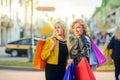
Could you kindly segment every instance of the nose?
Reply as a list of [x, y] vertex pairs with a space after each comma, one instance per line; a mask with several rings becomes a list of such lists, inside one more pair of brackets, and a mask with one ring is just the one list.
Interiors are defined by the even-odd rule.
[[77, 32], [78, 31], [75, 27], [74, 31]]

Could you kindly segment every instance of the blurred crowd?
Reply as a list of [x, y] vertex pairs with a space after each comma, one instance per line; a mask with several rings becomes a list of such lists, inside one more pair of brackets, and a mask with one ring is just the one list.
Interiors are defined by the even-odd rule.
[[103, 45], [107, 42], [109, 42], [112, 36], [112, 33], [106, 33], [101, 32], [97, 33], [97, 34], [94, 40], [97, 46], [101, 49], [102, 49]]

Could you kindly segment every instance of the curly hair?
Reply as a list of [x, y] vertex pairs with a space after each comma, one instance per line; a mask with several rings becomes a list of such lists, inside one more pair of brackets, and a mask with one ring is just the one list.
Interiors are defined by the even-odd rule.
[[114, 33], [115, 38], [119, 40], [120, 40], [120, 25], [118, 25], [115, 32]]
[[90, 37], [90, 33], [87, 25], [82, 19], [79, 19], [75, 20], [72, 24], [71, 28], [73, 28], [73, 27], [76, 23], [80, 23], [82, 25], [85, 35], [88, 35], [86, 36]]

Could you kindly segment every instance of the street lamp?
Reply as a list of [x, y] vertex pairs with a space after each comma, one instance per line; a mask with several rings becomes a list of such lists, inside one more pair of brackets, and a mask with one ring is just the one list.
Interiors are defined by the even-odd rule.
[[28, 56], [29, 62], [32, 62], [33, 58], [34, 48], [34, 37], [33, 24], [33, 0], [31, 0], [31, 38], [32, 42], [31, 40], [31, 45], [28, 51]]

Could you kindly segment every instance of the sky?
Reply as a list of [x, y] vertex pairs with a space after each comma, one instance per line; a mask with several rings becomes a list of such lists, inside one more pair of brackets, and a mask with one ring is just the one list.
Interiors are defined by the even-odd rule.
[[74, 14], [75, 14], [75, 17], [81, 17], [81, 15], [83, 15], [88, 18], [90, 18], [95, 10], [95, 8], [101, 6], [101, 1], [103, 0], [39, 0], [40, 3], [38, 4], [41, 6], [50, 6], [55, 7], [55, 11], [51, 12], [48, 12], [48, 14], [53, 16], [54, 17], [61, 17], [61, 18], [65, 17], [69, 17]]
[[[55, 19], [59, 18], [65, 20], [66, 16], [68, 19], [67, 24], [71, 25], [70, 24], [73, 20], [72, 16], [74, 13], [75, 17], [74, 19], [81, 18], [81, 15], [85, 15], [83, 16], [87, 18], [87, 19], [91, 19], [90, 18], [95, 10], [97, 6], [98, 7], [102, 5], [101, 4], [102, 0], [38, 0], [39, 2], [38, 6], [43, 6], [41, 7], [46, 6], [55, 7], [55, 11], [45, 12], [49, 15], [47, 16], [51, 16]], [[38, 14], [41, 14], [41, 18], [42, 17], [44, 16], [40, 13]]]

